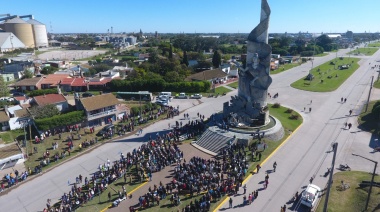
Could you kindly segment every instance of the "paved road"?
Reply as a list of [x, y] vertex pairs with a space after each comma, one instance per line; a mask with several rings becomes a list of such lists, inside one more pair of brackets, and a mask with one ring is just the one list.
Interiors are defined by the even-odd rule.
[[[368, 89], [369, 78], [375, 71], [369, 70], [368, 61], [374, 61], [374, 57], [379, 58], [379, 51], [372, 57], [363, 57], [362, 66], [336, 91], [329, 93], [315, 93], [297, 90], [290, 87], [290, 83], [305, 75], [311, 67], [311, 63], [309, 62], [291, 70], [273, 76], [273, 83], [269, 89], [272, 94], [279, 92], [279, 98], [269, 102], [279, 102], [300, 111], [313, 99], [312, 108], [312, 113], [302, 113], [304, 118], [304, 124], [284, 146], [263, 166], [263, 170], [269, 169], [274, 160], [278, 161], [278, 170], [275, 174], [271, 174], [270, 184], [267, 190], [260, 192], [258, 201], [252, 206], [241, 208], [239, 210], [252, 210], [253, 207], [259, 211], [275, 211], [290, 198], [295, 191], [306, 185], [308, 180], [314, 172], [317, 176], [314, 183], [323, 187], [327, 179], [319, 177], [326, 169], [331, 158], [331, 154], [325, 154], [333, 140], [339, 142], [338, 163], [345, 161], [355, 169], [369, 171], [372, 167], [372, 163], [352, 158], [349, 154], [354, 151], [380, 161], [379, 154], [369, 154], [370, 150], [369, 145], [371, 137], [368, 133], [358, 132], [355, 127], [349, 131], [342, 130], [343, 123], [347, 120], [357, 125], [354, 117], [346, 117], [349, 109], [353, 108], [357, 112], [363, 104], [363, 100]], [[63, 192], [68, 192], [67, 180], [73, 181], [75, 176], [79, 174], [86, 176], [95, 171], [100, 163], [104, 163], [107, 159], [114, 160], [118, 159], [121, 149], [125, 153], [142, 144], [139, 142], [149, 137], [149, 133], [155, 134], [168, 128], [168, 123], [172, 123], [183, 118], [182, 114], [172, 119], [158, 122], [146, 128], [143, 133], [145, 138], [134, 136], [104, 145], [83, 156], [79, 157], [60, 166], [51, 171], [25, 183], [7, 194], [0, 197], [0, 204], [3, 211], [38, 211], [44, 208], [47, 198], [51, 198], [55, 203]], [[231, 95], [236, 95], [236, 90], [222, 97], [214, 98], [203, 98], [201, 105], [195, 100], [183, 100], [187, 103], [172, 101], [173, 107], [180, 103], [180, 109], [194, 117], [197, 112], [207, 116], [222, 110], [222, 106], [225, 101], [229, 100]], [[258, 183], [264, 179], [264, 175], [260, 174], [250, 179], [248, 192], [261, 187]], [[314, 67], [335, 57], [335, 53], [322, 58], [315, 58]], [[346, 104], [337, 103], [343, 95], [348, 99]], [[348, 50], [339, 51], [338, 56], [342, 54]], [[241, 202], [241, 195], [235, 202]]]
[[[281, 206], [288, 202], [297, 191], [301, 192], [303, 186], [307, 185], [311, 176], [315, 178], [313, 183], [324, 189], [328, 179], [323, 176], [329, 166], [331, 168], [332, 153], [328, 153], [332, 142], [337, 142], [338, 146], [336, 166], [343, 162], [349, 164], [353, 170], [358, 170], [372, 172], [374, 163], [350, 155], [356, 153], [380, 162], [380, 154], [374, 154], [372, 150], [375, 140], [369, 133], [363, 132], [357, 128], [357, 116], [366, 101], [369, 90], [370, 77], [377, 74], [371, 67], [380, 56], [380, 50], [375, 55], [368, 57], [361, 57], [360, 68], [341, 86], [336, 91], [327, 93], [319, 93], [297, 90], [290, 87], [291, 83], [306, 75], [311, 66], [310, 62], [288, 71], [273, 76], [273, 82], [270, 88], [272, 95], [279, 92], [279, 98], [270, 100], [270, 102], [278, 102], [301, 112], [305, 122], [290, 139], [263, 166], [262, 171], [271, 170], [275, 160], [278, 164], [276, 172], [270, 174], [268, 189], [259, 192], [259, 198], [252, 205], [243, 207], [236, 206], [233, 210], [246, 211], [279, 211]], [[249, 192], [263, 187], [262, 182], [265, 176], [263, 171], [253, 177], [247, 183]], [[315, 59], [314, 65], [322, 63], [334, 58], [335, 53], [328, 56]], [[295, 211], [305, 211], [306, 208], [288, 204], [288, 210]], [[242, 203], [242, 196], [233, 197], [235, 206]], [[342, 129], [345, 122], [353, 123], [353, 127], [349, 130]], [[219, 210], [225, 210], [229, 207], [226, 201]], [[343, 104], [339, 102], [341, 97], [347, 98], [347, 102]], [[304, 107], [313, 109], [311, 113], [303, 111]], [[343, 54], [349, 50], [342, 50], [338, 52], [338, 56]], [[347, 116], [350, 109], [354, 111], [352, 116]]]

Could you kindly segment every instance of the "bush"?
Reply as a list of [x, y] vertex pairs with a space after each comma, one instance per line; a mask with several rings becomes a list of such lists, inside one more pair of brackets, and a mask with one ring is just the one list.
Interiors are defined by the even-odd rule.
[[289, 108], [284, 112], [287, 113], [292, 113], [293, 111], [293, 110]]
[[298, 120], [299, 116], [298, 114], [291, 114], [289, 118], [290, 119], [294, 120]]
[[27, 93], [28, 96], [31, 97], [44, 95], [49, 94], [58, 94], [58, 90], [56, 89], [43, 89], [41, 90], [36, 90], [28, 92]]
[[39, 130], [46, 130], [68, 125], [79, 123], [83, 121], [85, 117], [85, 115], [83, 111], [73, 111], [75, 112], [71, 112], [64, 114], [42, 119], [34, 120], [34, 121], [36, 125]]
[[280, 108], [281, 104], [280, 106], [280, 103], [274, 103], [272, 106], [272, 108]]

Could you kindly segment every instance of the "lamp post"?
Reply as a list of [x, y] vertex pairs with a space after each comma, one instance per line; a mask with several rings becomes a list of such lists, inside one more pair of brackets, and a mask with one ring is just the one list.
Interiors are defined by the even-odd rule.
[[374, 169], [373, 172], [370, 186], [367, 199], [366, 202], [365, 210], [369, 209], [368, 208], [368, 206], [372, 190], [372, 186], [373, 186], [374, 179], [376, 172], [376, 170], [378, 162], [370, 159], [363, 156], [352, 153], [353, 156], [357, 156], [372, 162], [375, 163]]
[[12, 52], [14, 50], [13, 41], [13, 35], [11, 35], [10, 38], [11, 45], [12, 47]]

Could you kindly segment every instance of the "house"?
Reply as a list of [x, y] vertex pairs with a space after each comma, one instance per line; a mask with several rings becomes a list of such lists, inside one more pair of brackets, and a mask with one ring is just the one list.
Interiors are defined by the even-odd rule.
[[11, 82], [15, 80], [14, 74], [0, 74], [0, 78], [1, 76], [3, 78], [5, 82]]
[[27, 122], [30, 118], [30, 114], [27, 109], [23, 108], [19, 105], [15, 105], [17, 106], [7, 107], [5, 107], [5, 111], [8, 117], [10, 118], [9, 123], [9, 128], [10, 130], [19, 129], [23, 127], [25, 122]]
[[29, 107], [31, 105], [29, 105], [31, 100], [33, 99], [31, 98], [30, 98], [27, 96], [15, 96], [17, 97], [12, 97], [15, 99], [16, 103], [20, 105], [25, 108], [25, 107]]
[[21, 79], [24, 75], [24, 71], [28, 71], [32, 73], [34, 73], [34, 67], [33, 62], [27, 61], [21, 61], [19, 62], [15, 62], [7, 64], [4, 64], [4, 66], [2, 74], [13, 74], [15, 79]]
[[86, 126], [94, 126], [108, 124], [112, 121], [115, 121], [118, 114], [116, 107], [121, 102], [111, 93], [107, 93], [109, 94], [105, 94], [84, 98], [75, 98], [77, 110], [84, 110], [86, 117]]
[[63, 112], [68, 110], [68, 103], [65, 97], [61, 94], [45, 94], [47, 95], [37, 96], [33, 97], [32, 101], [31, 102], [32, 105], [41, 106], [45, 106], [51, 104], [55, 105], [60, 112]]
[[85, 78], [80, 77], [76, 77], [74, 78], [66, 78], [62, 80], [59, 84], [60, 85], [60, 89], [65, 92], [75, 91], [78, 92], [84, 92], [88, 90], [88, 83], [85, 79]]
[[119, 71], [111, 70], [110, 70], [103, 72], [99, 72], [99, 73], [94, 76], [96, 76], [100, 78], [104, 77], [114, 79], [112, 78], [120, 77], [120, 75]]
[[9, 121], [10, 119], [5, 111], [6, 110], [0, 110], [0, 127], [1, 131], [4, 131], [9, 130]]
[[112, 81], [112, 78], [107, 78], [101, 77], [103, 78], [94, 78], [90, 79], [89, 84], [88, 82], [89, 90], [102, 90], [106, 87], [108, 83]]
[[57, 88], [57, 87], [61, 81], [65, 79], [70, 77], [69, 74], [50, 74], [46, 76], [41, 77], [43, 78], [41, 82], [41, 89], [46, 89]]
[[29, 91], [37, 90], [41, 89], [41, 83], [43, 78], [41, 77], [36, 77], [32, 78], [29, 78], [21, 80], [17, 82], [10, 86], [10, 87], [14, 87], [17, 91], [22, 91], [20, 92]]
[[224, 81], [227, 80], [228, 76], [229, 75], [220, 69], [211, 69], [213, 70], [209, 70], [203, 71], [189, 76], [184, 80], [189, 81], [207, 81], [205, 80], [212, 82], [216, 80], [220, 80]]

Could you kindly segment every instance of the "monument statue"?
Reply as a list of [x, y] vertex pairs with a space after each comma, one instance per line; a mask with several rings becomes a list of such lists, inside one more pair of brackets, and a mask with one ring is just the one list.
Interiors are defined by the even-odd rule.
[[254, 126], [263, 125], [269, 122], [269, 115], [267, 107], [267, 92], [272, 80], [269, 74], [270, 70], [271, 52], [271, 48], [268, 44], [268, 33], [270, 10], [267, 0], [262, 0], [261, 5], [261, 15], [260, 22], [251, 32], [248, 37], [246, 63], [245, 68], [239, 67], [239, 80], [238, 95], [232, 97], [232, 99], [224, 104], [223, 115], [225, 119], [226, 117], [231, 125], [243, 125]]

